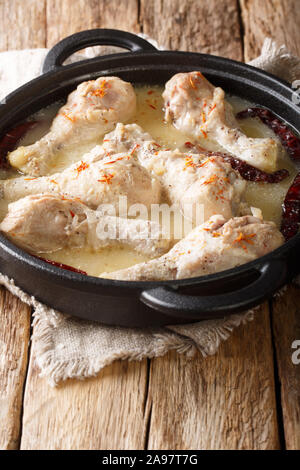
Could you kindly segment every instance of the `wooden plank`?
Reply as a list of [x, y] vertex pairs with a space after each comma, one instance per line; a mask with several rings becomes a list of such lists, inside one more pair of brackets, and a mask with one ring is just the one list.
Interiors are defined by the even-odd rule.
[[[14, 449], [18, 448], [20, 437], [20, 428], [23, 392], [28, 359], [28, 348], [30, 336], [30, 308], [13, 296], [5, 289], [0, 288], [0, 322], [1, 326], [0, 333], [0, 449]], [[0, 1], [0, 50], [28, 48], [45, 47], [45, 12], [46, 0], [37, 1], [31, 0], [25, 2], [21, 0]]]
[[25, 396], [21, 449], [103, 449], [107, 450], [120, 449], [143, 449], [144, 445], [146, 429], [146, 420], [144, 414], [144, 406], [147, 389], [147, 361], [137, 362], [118, 361], [103, 370], [98, 377], [81, 381], [72, 380], [55, 389], [50, 387], [45, 379], [39, 378], [39, 372], [31, 359], [30, 367]]
[[[34, 365], [34, 352], [31, 357], [25, 395], [21, 449], [128, 449], [143, 448], [145, 438], [147, 418], [144, 414], [144, 406], [147, 389], [147, 361], [130, 363], [124, 362], [116, 362], [110, 367], [106, 367], [97, 378], [81, 381], [70, 381], [56, 389], [49, 387], [47, 381], [39, 377], [39, 370]], [[47, 45], [50, 46], [62, 38], [77, 31], [93, 27], [110, 27], [137, 31], [139, 27], [137, 22], [138, 12], [137, 1], [132, 0], [125, 2], [113, 1], [77, 1], [75, 9], [73, 1], [47, 0]]]
[[[284, 296], [273, 302], [273, 332], [275, 341], [278, 366], [279, 379], [281, 386], [281, 403], [286, 447], [290, 449], [300, 449], [300, 367], [293, 364], [291, 358], [293, 352], [291, 348], [292, 342], [300, 338], [299, 301], [300, 297], [298, 289], [289, 287]], [[278, 44], [285, 43], [294, 54], [300, 55], [300, 38], [299, 33], [300, 13], [298, 0], [268, 0], [263, 2], [256, 0], [241, 0], [241, 8], [245, 33], [245, 51], [247, 61], [258, 55], [265, 36], [273, 38]]]
[[242, 46], [241, 42], [238, 7], [236, 0], [221, 0], [199, 1], [187, 0], [183, 2], [182, 0], [141, 0], [141, 15], [140, 15], [143, 32], [155, 38], [159, 43], [168, 49], [173, 49], [186, 50], [221, 55], [238, 60], [242, 60]]
[[1, 324], [0, 333], [0, 450], [18, 449], [20, 434], [20, 426], [24, 382], [26, 377], [28, 347], [30, 336], [30, 308], [25, 305], [14, 296], [9, 293], [5, 288], [0, 287], [0, 320]]
[[299, 33], [300, 15], [299, 0], [266, 0], [262, 2], [261, 0], [240, 0], [243, 21], [245, 34], [245, 60], [247, 61], [252, 59], [259, 55], [265, 37], [270, 37], [280, 44], [285, 43], [291, 51], [300, 56], [300, 46]]
[[277, 449], [279, 446], [274, 388], [272, 351], [268, 308], [266, 304], [254, 321], [236, 330], [230, 339], [222, 345], [215, 356], [204, 358], [199, 354], [190, 359], [183, 355], [170, 354], [152, 361], [147, 409], [152, 409], [148, 445], [149, 449], [258, 449]]
[[1, 27], [0, 42], [0, 50], [31, 48], [41, 47], [45, 47], [45, 40], [46, 36], [45, 31], [45, 26], [46, 0], [28, 0], [25, 2], [22, 0], [8, 0], [10, 1], [1, 0], [0, 5], [0, 23]]
[[[143, 448], [147, 425], [153, 406], [153, 411], [149, 435], [149, 447], [164, 448], [168, 446], [191, 448], [202, 445], [207, 447], [274, 448], [278, 447], [278, 438], [272, 379], [272, 350], [269, 340], [261, 347], [262, 339], [269, 335], [268, 313], [265, 309], [260, 321], [244, 328], [247, 333], [236, 333], [215, 358], [203, 359], [199, 355], [190, 362], [182, 356], [172, 355], [152, 361], [151, 394], [144, 414], [144, 403], [147, 393], [146, 362], [128, 364], [128, 372], [124, 371], [125, 363], [117, 363], [103, 371], [98, 378], [79, 383], [73, 381], [64, 385], [57, 390], [50, 389], [44, 379], [39, 378], [32, 357], [25, 398], [22, 443], [22, 449], [37, 448]], [[226, 2], [227, 10], [225, 19], [220, 20], [219, 9], [211, 8], [206, 12], [204, 2], [193, 3], [141, 1], [142, 29], [161, 43], [168, 39], [168, 47], [218, 53], [239, 59], [242, 53], [236, 2]], [[47, 16], [48, 20], [48, 45], [52, 44], [65, 35], [86, 27], [100, 26], [93, 3], [88, 2], [84, 17], [86, 23], [83, 27], [81, 7], [74, 9], [71, 18], [57, 30], [57, 20], [64, 16], [62, 8], [71, 9], [58, 2], [48, 0]], [[211, 405], [214, 396], [220, 398], [225, 390], [227, 398], [218, 415], [211, 413], [211, 407], [206, 406], [207, 395], [196, 394], [192, 384], [201, 371], [204, 383], [210, 383], [210, 390], [214, 391], [215, 381], [219, 381], [218, 391], [211, 395]], [[168, 423], [171, 427], [180, 420], [193, 430], [198, 429], [201, 435], [196, 443], [192, 438], [180, 441], [180, 426], [176, 426], [173, 434], [168, 438], [161, 411], [164, 402], [168, 416]], [[265, 374], [256, 382], [256, 373], [261, 371], [258, 354], [262, 349], [267, 365]], [[206, 440], [207, 429], [215, 430], [215, 435]], [[107, 23], [116, 27], [122, 27], [123, 18], [118, 15], [120, 23]], [[168, 385], [161, 395], [161, 380]], [[253, 385], [249, 393], [248, 380], [249, 373]], [[198, 416], [203, 417], [202, 428], [198, 427]], [[229, 25], [227, 31], [221, 27], [225, 20]], [[169, 395], [177, 406], [172, 406], [168, 403]], [[223, 420], [223, 426], [219, 433], [219, 419]], [[230, 372], [229, 386], [225, 377]], [[254, 427], [262, 422], [267, 422], [264, 426]], [[189, 403], [194, 403], [193, 412], [189, 407]], [[244, 360], [250, 357], [244, 370]], [[215, 375], [218, 370], [223, 371], [219, 377]], [[187, 412], [178, 414], [180, 407]], [[247, 348], [251, 348], [251, 354], [247, 356]], [[161, 17], [168, 20], [162, 24]], [[127, 10], [126, 19], [131, 17]], [[255, 357], [255, 363], [250, 362]]]
[[[279, 447], [274, 392], [272, 350], [267, 307], [255, 322], [236, 331], [231, 339], [223, 346], [215, 357], [204, 359], [199, 356], [189, 361], [183, 356], [172, 355], [152, 361], [150, 391], [145, 414], [143, 405], [147, 392], [146, 363], [132, 363], [127, 367], [137, 367], [135, 371], [123, 370], [124, 363], [117, 363], [113, 366], [105, 369], [99, 377], [83, 382], [70, 382], [56, 390], [50, 389], [44, 379], [39, 378], [32, 358], [26, 391], [22, 448], [67, 448], [142, 448], [148, 416], [152, 408], [148, 448], [181, 448], [275, 448]], [[216, 27], [210, 37], [204, 23], [211, 21], [212, 28], [217, 19], [211, 20], [212, 15], [219, 16], [223, 9], [219, 2], [215, 11], [210, 11], [210, 16], [197, 16], [205, 2], [195, 4], [174, 2], [142, 1], [140, 6], [143, 30], [163, 43], [165, 37], [169, 42], [169, 47], [207, 51], [240, 58], [242, 49], [240, 40], [236, 41], [238, 25], [229, 37], [215, 37], [215, 30], [221, 31], [221, 26]], [[56, 36], [55, 23], [60, 17], [51, 14], [51, 22], [49, 16], [48, 45], [53, 44], [58, 39], [77, 30], [86, 28], [81, 19], [73, 20]], [[188, 40], [167, 37], [181, 20], [185, 28], [176, 29], [180, 37], [187, 36]], [[156, 15], [161, 11], [167, 19], [175, 15], [176, 21], [163, 23]], [[237, 14], [236, 9], [225, 20], [230, 21], [233, 14]], [[142, 391], [139, 396], [135, 395], [140, 386]], [[83, 19], [92, 18], [85, 14]], [[187, 11], [186, 5], [193, 7]], [[129, 423], [128, 433], [125, 426]], [[164, 389], [162, 383], [168, 384]], [[156, 8], [154, 16], [152, 8]], [[222, 25], [226, 24], [222, 17]], [[234, 3], [225, 2], [230, 6]]]
[[[252, 323], [237, 330], [227, 343], [222, 346], [216, 356], [204, 359], [199, 354], [192, 360], [173, 354], [152, 361], [147, 409], [151, 416], [148, 447], [152, 449], [227, 449], [244, 448], [251, 449], [278, 448], [279, 444], [273, 374], [273, 353], [270, 335], [269, 312], [266, 304], [260, 316]], [[212, 53], [242, 60], [243, 43], [240, 33], [239, 13], [237, 2], [214, 2], [142, 1], [141, 16], [143, 23], [143, 31], [153, 36], [168, 47]]]
[[117, 0], [103, 0], [99, 1], [89, 0], [77, 0], [75, 9], [73, 0], [47, 0], [47, 47], [53, 46], [56, 42], [69, 35], [82, 30], [101, 27], [106, 28], [114, 28], [134, 32], [139, 32], [138, 17], [138, 0], [126, 0], [126, 2]]
[[300, 289], [295, 287], [289, 286], [285, 293], [273, 302], [273, 321], [276, 350], [276, 354], [278, 365], [279, 378], [281, 386], [281, 400], [285, 437], [286, 448], [293, 450], [300, 450], [300, 349]]

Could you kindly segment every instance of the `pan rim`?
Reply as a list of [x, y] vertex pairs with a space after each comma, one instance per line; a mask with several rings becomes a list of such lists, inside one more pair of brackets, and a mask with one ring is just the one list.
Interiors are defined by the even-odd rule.
[[[300, 232], [295, 236], [278, 248], [260, 258], [231, 269], [208, 275], [176, 280], [162, 281], [125, 281], [101, 278], [65, 270], [42, 261], [10, 242], [1, 232], [0, 237], [0, 249], [33, 268], [59, 282], [63, 280], [73, 285], [78, 283], [82, 286], [114, 287], [135, 290], [140, 290], [167, 285], [172, 287], [201, 285], [205, 283], [223, 280], [258, 268], [275, 257], [280, 258], [284, 257], [295, 247], [300, 243]], [[23, 85], [6, 96], [4, 106], [8, 106], [23, 93], [31, 89], [37, 84], [41, 84], [51, 77], [57, 78], [59, 74], [82, 69], [86, 66], [97, 65], [101, 66], [105, 60], [112, 59], [116, 61], [137, 58], [146, 58], [147, 63], [153, 58], [159, 58], [168, 57], [172, 58], [182, 57], [216, 61], [221, 65], [227, 65], [245, 71], [250, 71], [263, 80], [267, 79], [270, 83], [263, 88], [269, 87], [272, 83], [278, 85], [282, 88], [282, 92], [278, 93], [279, 98], [284, 101], [297, 112], [300, 119], [300, 109], [288, 99], [287, 95], [293, 91], [289, 83], [267, 72], [247, 64], [234, 60], [209, 54], [180, 51], [148, 51], [146, 52], [126, 52], [102, 56], [58, 67], [38, 77]], [[134, 73], [135, 64], [127, 64], [127, 70]], [[184, 71], [186, 65], [176, 64]], [[258, 82], [248, 79], [249, 83], [253, 84]], [[102, 74], [104, 70], [100, 70], [96, 73]], [[119, 67], [124, 71], [124, 65]], [[136, 68], [142, 68], [138, 64]], [[77, 74], [74, 79], [79, 78]], [[300, 129], [295, 128], [299, 133]], [[38, 100], [39, 96], [34, 98]]]

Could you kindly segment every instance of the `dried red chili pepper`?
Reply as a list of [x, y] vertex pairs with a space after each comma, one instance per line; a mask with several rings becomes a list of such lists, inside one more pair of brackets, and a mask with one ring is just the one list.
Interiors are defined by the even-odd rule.
[[38, 123], [35, 121], [27, 121], [18, 125], [9, 131], [4, 135], [0, 141], [0, 168], [8, 168], [9, 166], [8, 162], [6, 158], [8, 152], [13, 151], [20, 140], [30, 129], [34, 127]]
[[192, 146], [203, 153], [208, 156], [218, 156], [222, 158], [227, 162], [230, 163], [233, 169], [239, 172], [243, 179], [247, 180], [247, 181], [272, 183], [278, 183], [285, 179], [289, 174], [288, 170], [282, 169], [272, 173], [268, 173], [261, 170], [243, 161], [236, 157], [220, 152], [209, 151], [200, 147], [195, 144], [191, 144], [191, 142], [187, 142], [185, 145], [189, 148], [193, 147]]
[[87, 275], [87, 272], [65, 264], [44, 258], [34, 255], [32, 255], [39, 259], [47, 263], [60, 268], [85, 275]]
[[248, 181], [259, 182], [264, 182], [273, 184], [274, 183], [278, 183], [285, 179], [285, 178], [289, 176], [289, 171], [285, 169], [278, 170], [272, 173], [268, 173], [257, 168], [235, 157], [224, 154], [219, 155], [226, 161], [231, 164], [232, 168], [237, 171], [238, 171], [242, 178]]
[[287, 193], [282, 207], [282, 214], [281, 231], [284, 236], [286, 240], [288, 240], [297, 234], [300, 224], [300, 171], [296, 176]]
[[189, 148], [191, 148], [195, 147], [195, 143], [194, 145], [192, 142], [186, 141], [184, 145]]
[[292, 159], [296, 160], [300, 159], [300, 138], [296, 136], [288, 126], [274, 114], [269, 110], [262, 108], [252, 107], [254, 108], [249, 108], [237, 113], [236, 117], [239, 119], [243, 119], [249, 117], [257, 117], [266, 125], [273, 130], [274, 133], [279, 137], [282, 144], [286, 149]]

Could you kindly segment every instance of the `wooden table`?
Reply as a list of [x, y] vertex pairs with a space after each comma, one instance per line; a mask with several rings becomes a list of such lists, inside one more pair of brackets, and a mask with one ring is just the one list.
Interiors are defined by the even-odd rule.
[[[0, 294], [0, 449], [259, 449], [300, 449], [300, 367], [292, 364], [292, 342], [300, 338], [300, 290], [289, 286], [284, 296], [262, 306], [254, 321], [237, 329], [215, 356], [204, 358], [199, 354], [192, 359], [172, 353], [160, 358], [138, 362], [117, 362], [103, 370], [98, 377], [83, 381], [70, 381], [55, 389], [49, 387], [45, 379], [40, 378], [30, 346], [31, 324], [31, 310], [2, 288]], [[280, 43], [285, 42], [293, 53], [300, 55], [300, 6], [297, 0], [77, 0], [0, 0], [0, 50], [17, 49], [29, 47], [49, 47], [65, 36], [80, 30], [98, 27], [109, 27], [146, 33], [168, 48], [212, 53], [240, 60], [250, 60], [258, 54], [265, 36], [270, 36]]]

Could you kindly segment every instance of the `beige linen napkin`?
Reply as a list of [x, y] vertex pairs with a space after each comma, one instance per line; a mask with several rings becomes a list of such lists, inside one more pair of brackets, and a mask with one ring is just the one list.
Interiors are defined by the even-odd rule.
[[[84, 378], [95, 375], [105, 366], [118, 359], [140, 360], [146, 357], [160, 356], [171, 350], [181, 353], [193, 354], [198, 349], [204, 356], [214, 354], [218, 348], [220, 343], [228, 338], [235, 327], [253, 318], [253, 310], [245, 313], [231, 316], [225, 319], [206, 321], [194, 324], [151, 329], [133, 329], [104, 326], [98, 323], [80, 320], [51, 309], [19, 289], [12, 280], [0, 274], [0, 283], [26, 303], [32, 306], [34, 313], [33, 346], [34, 356], [43, 376], [47, 376], [50, 384], [54, 385], [69, 378]], [[40, 74], [43, 60], [47, 52], [46, 48], [33, 50], [13, 51], [0, 53], [0, 99], [4, 99], [9, 92]], [[300, 78], [300, 60], [290, 55], [284, 46], [279, 47], [269, 39], [265, 39], [261, 55], [250, 63], [291, 82]], [[97, 54], [108, 52], [108, 48], [90, 48], [81, 54], [74, 54], [72, 60]]]

